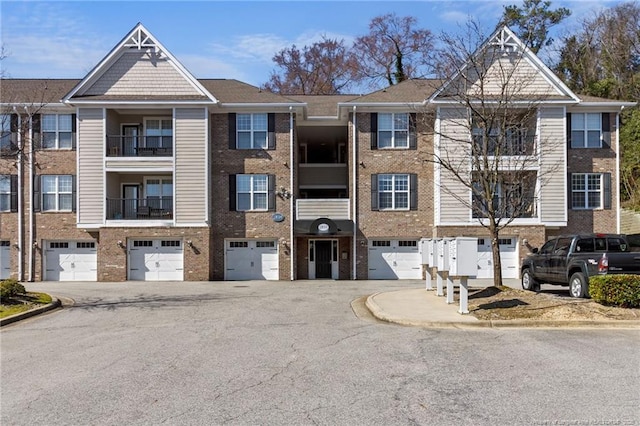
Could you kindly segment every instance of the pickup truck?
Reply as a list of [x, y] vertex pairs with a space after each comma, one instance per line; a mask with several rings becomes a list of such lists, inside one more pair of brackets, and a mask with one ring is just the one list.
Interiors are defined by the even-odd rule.
[[523, 261], [521, 268], [521, 281], [523, 289], [528, 290], [538, 291], [541, 283], [568, 286], [571, 297], [589, 297], [588, 282], [590, 276], [608, 274], [640, 274], [640, 247], [631, 244], [625, 235], [617, 234], [580, 234], [555, 237], [547, 241], [539, 250], [535, 248]]

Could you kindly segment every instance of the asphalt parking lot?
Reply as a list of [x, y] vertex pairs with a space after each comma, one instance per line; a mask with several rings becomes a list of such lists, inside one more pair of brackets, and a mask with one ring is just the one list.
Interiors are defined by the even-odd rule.
[[396, 281], [324, 281], [153, 283], [31, 283], [26, 288], [73, 300], [74, 305], [1, 328], [1, 425], [217, 424], [250, 425], [318, 424], [335, 425], [404, 425], [637, 424], [640, 417], [640, 334], [639, 330], [491, 329], [427, 329], [383, 323], [358, 311], [356, 300], [377, 292], [424, 286], [422, 282]]

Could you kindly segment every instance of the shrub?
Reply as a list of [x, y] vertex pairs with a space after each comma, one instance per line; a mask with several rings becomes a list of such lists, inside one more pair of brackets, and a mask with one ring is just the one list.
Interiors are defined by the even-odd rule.
[[26, 290], [24, 286], [14, 279], [5, 279], [0, 284], [0, 299], [4, 299], [14, 297], [19, 294], [25, 294]]
[[640, 275], [617, 274], [615, 275], [602, 275], [594, 276], [589, 278], [589, 293], [592, 299], [599, 303], [607, 305], [613, 305], [628, 308], [640, 308]]

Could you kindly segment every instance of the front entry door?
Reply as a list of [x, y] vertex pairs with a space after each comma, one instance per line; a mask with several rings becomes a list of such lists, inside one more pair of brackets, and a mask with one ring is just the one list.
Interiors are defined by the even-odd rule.
[[321, 279], [332, 279], [332, 240], [315, 240], [316, 255], [315, 264], [316, 278]]
[[123, 148], [124, 156], [135, 156], [137, 155], [139, 132], [139, 127], [136, 125], [123, 125], [123, 136], [124, 134], [123, 143]]
[[137, 219], [137, 211], [139, 192], [139, 185], [123, 185], [123, 210], [125, 219]]

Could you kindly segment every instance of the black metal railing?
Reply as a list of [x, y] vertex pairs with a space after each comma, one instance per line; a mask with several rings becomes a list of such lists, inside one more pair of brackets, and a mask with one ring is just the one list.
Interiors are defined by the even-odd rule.
[[[486, 139], [486, 145], [487, 155], [494, 156], [518, 156], [525, 155], [530, 156], [535, 155], [535, 135], [515, 132], [501, 137], [491, 136]], [[485, 136], [481, 135], [473, 135], [474, 147], [474, 153], [481, 156], [484, 152]]]
[[173, 136], [135, 136], [113, 135], [107, 135], [107, 157], [131, 157], [150, 156], [165, 157], [173, 155]]
[[[493, 210], [497, 218], [534, 218], [538, 217], [537, 206], [537, 197], [494, 197], [491, 201]], [[488, 210], [488, 202], [485, 200], [481, 200], [474, 197], [473, 204], [473, 218], [486, 218]]]
[[173, 197], [150, 197], [146, 198], [133, 199], [129, 198], [107, 198], [107, 220], [148, 220], [173, 219]]

